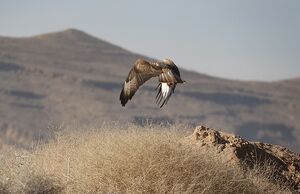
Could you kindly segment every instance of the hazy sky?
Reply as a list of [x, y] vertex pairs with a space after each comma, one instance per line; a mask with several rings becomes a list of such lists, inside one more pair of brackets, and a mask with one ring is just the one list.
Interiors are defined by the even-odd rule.
[[148, 1], [138, 0], [31, 0], [0, 0], [0, 35], [11, 36], [26, 36], [72, 28], [80, 29], [97, 37], [114, 43], [135, 52], [160, 59], [166, 57], [170, 57], [181, 67], [216, 76], [234, 79], [255, 80], [276, 80], [300, 76], [300, 0], [294, 0], [193, 0], [154, 0]]

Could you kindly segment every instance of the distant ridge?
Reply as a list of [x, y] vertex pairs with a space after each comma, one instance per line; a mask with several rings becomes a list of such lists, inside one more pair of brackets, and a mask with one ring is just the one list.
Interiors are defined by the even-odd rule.
[[85, 39], [90, 40], [100, 40], [100, 39], [95, 37], [80, 30], [71, 28], [69, 28], [64, 30], [52, 32], [29, 36], [21, 37], [13, 37], [1, 36], [0, 34], [0, 38], [4, 38], [19, 39], [56, 39], [67, 38], [75, 40]]
[[[137, 56], [137, 55], [121, 47], [95, 37], [88, 34], [82, 31], [75, 29], [67, 29], [62, 31], [47, 33], [23, 38], [1, 37], [0, 38], [2, 45], [0, 45], [3, 49], [11, 53], [9, 54], [16, 53], [25, 52], [30, 55], [34, 54], [38, 54], [40, 57], [44, 56], [48, 57], [52, 56], [54, 58], [58, 60], [73, 60], [90, 62], [93, 61], [101, 61], [105, 62], [112, 61], [112, 58], [116, 55], [118, 55], [116, 62], [119, 64], [123, 61], [123, 63], [127, 64], [132, 62], [133, 60], [127, 61], [131, 58]], [[36, 57], [38, 56], [32, 56], [29, 58]]]
[[68, 29], [61, 31], [53, 32], [37, 35], [35, 35], [28, 38], [48, 39], [51, 39], [49, 38], [56, 39], [67, 38], [72, 40], [82, 40], [84, 39], [85, 41], [92, 40], [99, 40], [99, 39], [88, 34], [82, 31], [75, 29]]
[[107, 45], [116, 47], [120, 49], [127, 50], [125, 49], [124, 49], [119, 46], [113, 44], [109, 42], [98, 38], [84, 32], [83, 31], [71, 28], [61, 31], [54, 32], [37, 35], [29, 37], [29, 38], [38, 39], [45, 39], [57, 41], [62, 41], [60, 40], [67, 41], [72, 41], [87, 42], [91, 44], [105, 44]]
[[[113, 52], [120, 53], [129, 53], [135, 56], [140, 56], [151, 60], [151, 58], [146, 56], [134, 53], [129, 50], [117, 45], [89, 34], [81, 30], [73, 28], [66, 28], [68, 29], [58, 31], [29, 36], [27, 37], [14, 37], [0, 36], [0, 40], [6, 43], [6, 41], [26, 40], [35, 41], [41, 41], [45, 43], [49, 43], [58, 45], [63, 44], [74, 46], [74, 43], [81, 43], [78, 45], [83, 46], [87, 44], [90, 45], [95, 45], [97, 46], [102, 45], [103, 49], [110, 50]], [[201, 75], [203, 77], [230, 81], [230, 79], [223, 78], [196, 72], [192, 70], [184, 70], [195, 76]], [[300, 77], [292, 78], [283, 80], [279, 80], [278, 82], [285, 81], [300, 81]], [[234, 80], [236, 81], [247, 82], [242, 80]], [[255, 80], [250, 82], [256, 82]], [[258, 81], [261, 82], [263, 81]]]

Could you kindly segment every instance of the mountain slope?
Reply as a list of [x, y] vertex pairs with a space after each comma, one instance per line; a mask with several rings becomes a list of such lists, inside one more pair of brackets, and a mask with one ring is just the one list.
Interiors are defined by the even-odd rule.
[[295, 150], [299, 144], [300, 136], [300, 89], [296, 79], [270, 83], [260, 82], [246, 82], [221, 79], [181, 69], [183, 79], [187, 80], [187, 84], [178, 88], [165, 108], [160, 109], [154, 104], [156, 79], [146, 84], [137, 93], [125, 108], [121, 107], [118, 98], [123, 82], [135, 60], [141, 56], [91, 36], [78, 30], [70, 29], [64, 31], [24, 38], [18, 38], [0, 37], [0, 130], [5, 143], [23, 143], [32, 138], [42, 138], [48, 134], [47, 127], [53, 124], [61, 124], [81, 126], [94, 125], [99, 125], [104, 122], [133, 122], [143, 125], [148, 122], [203, 124], [212, 127], [229, 129], [247, 138], [281, 144]]

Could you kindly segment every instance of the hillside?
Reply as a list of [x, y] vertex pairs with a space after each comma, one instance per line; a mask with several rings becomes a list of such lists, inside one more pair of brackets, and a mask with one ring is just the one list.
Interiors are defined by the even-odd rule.
[[[155, 80], [142, 87], [135, 97], [125, 108], [121, 107], [118, 99], [122, 84], [130, 68], [135, 60], [141, 56], [115, 45], [91, 36], [79, 30], [69, 29], [64, 31], [23, 38], [0, 37], [0, 129], [2, 142], [29, 146], [32, 139], [42, 139], [47, 137], [49, 132], [48, 126], [63, 124], [82, 127], [95, 126], [100, 126], [105, 122], [114, 122], [123, 123], [132, 122], [144, 125], [149, 122], [166, 124], [185, 123], [192, 125], [202, 124], [210, 127], [226, 129], [248, 138], [283, 145], [299, 152], [300, 144], [300, 94], [299, 79], [270, 82], [251, 82], [221, 79], [182, 69], [182, 76], [188, 83], [183, 87], [179, 86], [166, 107], [160, 109], [154, 104], [155, 92]], [[176, 64], [181, 68], [186, 64]]]

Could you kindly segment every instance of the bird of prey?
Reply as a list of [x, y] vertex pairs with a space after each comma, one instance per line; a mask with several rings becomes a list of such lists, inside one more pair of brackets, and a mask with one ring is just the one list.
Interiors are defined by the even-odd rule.
[[120, 99], [122, 106], [125, 106], [129, 99], [130, 101], [140, 86], [153, 77], [159, 77], [159, 83], [156, 89], [158, 92], [156, 96], [156, 103], [161, 107], [165, 105], [168, 101], [171, 95], [174, 93], [177, 83], [182, 83], [186, 82], [181, 79], [179, 70], [171, 59], [165, 59], [160, 62], [150, 62], [143, 59], [138, 59], [134, 64], [127, 77], [120, 95]]

